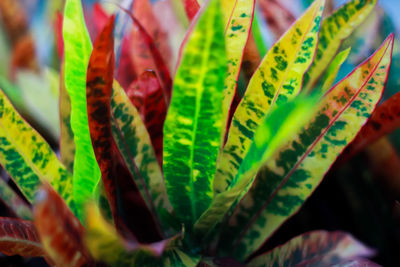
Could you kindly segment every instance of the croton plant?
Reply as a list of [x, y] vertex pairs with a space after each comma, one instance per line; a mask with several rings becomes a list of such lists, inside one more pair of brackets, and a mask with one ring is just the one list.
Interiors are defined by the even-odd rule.
[[[0, 218], [0, 250], [3, 254], [27, 257], [44, 257], [50, 266], [327, 266], [333, 265], [374, 266], [369, 259], [375, 252], [344, 232], [317, 231], [305, 233], [267, 252], [259, 249], [285, 221], [295, 214], [318, 186], [331, 166], [347, 147], [344, 160], [398, 126], [398, 122], [380, 114], [394, 113], [397, 95], [373, 112], [383, 93], [391, 62], [394, 35], [388, 36], [378, 49], [349, 74], [334, 85], [335, 77], [350, 51], [341, 44], [372, 12], [377, 0], [351, 0], [334, 11], [326, 9], [324, 0], [315, 0], [297, 20], [275, 0], [257, 0], [256, 15], [268, 18], [272, 34], [280, 37], [268, 50], [260, 33], [259, 20], [253, 20], [256, 0], [210, 0], [199, 3], [195, 0], [174, 1], [175, 11], [190, 22], [175, 60], [165, 36], [173, 37], [176, 26], [167, 14], [162, 22], [173, 29], [168, 33], [155, 21], [149, 0], [124, 1], [113, 16], [96, 4], [87, 28], [96, 28], [93, 45], [86, 28], [81, 0], [66, 0], [63, 15], [57, 16], [58, 52], [62, 60], [60, 75], [60, 119], [61, 123], [60, 156], [56, 154], [44, 138], [23, 119], [4, 92], [0, 92], [0, 163], [18, 188], [12, 188], [1, 179], [1, 197], [10, 209], [13, 216]], [[238, 84], [245, 84], [245, 90], [237, 90]]]

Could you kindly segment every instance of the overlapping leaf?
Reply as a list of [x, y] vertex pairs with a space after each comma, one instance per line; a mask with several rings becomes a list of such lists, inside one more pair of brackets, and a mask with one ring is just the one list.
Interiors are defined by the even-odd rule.
[[14, 255], [19, 255], [25, 257], [38, 257], [45, 256], [45, 253], [43, 249], [37, 232], [35, 227], [32, 222], [18, 219], [0, 217], [0, 252], [4, 254], [9, 256]]
[[152, 144], [161, 167], [162, 165], [163, 139], [163, 127], [167, 111], [164, 95], [156, 74], [154, 71], [148, 70], [139, 76], [138, 80], [131, 85], [126, 92], [128, 96], [140, 113], [142, 120], [145, 124], [150, 136]]
[[79, 221], [65, 204], [63, 200], [60, 197], [49, 185], [45, 184], [39, 192], [36, 200], [34, 212], [35, 220], [35, 225], [40, 237], [41, 242], [47, 254], [54, 262], [58, 266], [83, 266], [86, 264], [92, 264], [93, 262], [88, 250], [83, 243], [83, 237], [84, 229]]
[[90, 138], [86, 100], [86, 80], [87, 68], [92, 48], [91, 42], [85, 26], [81, 4], [81, 0], [67, 0], [65, 4], [63, 29], [63, 33], [65, 50], [65, 85], [68, 93], [71, 99], [71, 126], [73, 131], [76, 148], [75, 154], [73, 179], [74, 195], [74, 199], [79, 210], [84, 201], [93, 196], [94, 191], [100, 179], [100, 170], [95, 158]]
[[334, 57], [344, 39], [348, 37], [354, 30], [370, 13], [375, 5], [376, 0], [352, 0], [344, 5], [323, 21], [320, 32], [319, 38], [319, 42], [315, 58], [312, 64], [304, 77], [304, 90], [311, 91], [317, 80], [329, 64]]
[[20, 115], [15, 111], [13, 106], [2, 92], [0, 92], [0, 162], [13, 179], [27, 199], [30, 201], [34, 200], [35, 193], [43, 181], [50, 182], [57, 191], [66, 201], [71, 208], [74, 209], [74, 204], [72, 200], [72, 177], [65, 168], [59, 161], [56, 155], [42, 137], [24, 121]]
[[347, 58], [350, 52], [350, 48], [347, 49], [337, 54], [337, 56], [333, 59], [331, 63], [328, 67], [324, 76], [323, 83], [321, 89], [323, 93], [327, 92], [330, 89], [334, 82], [340, 69], [340, 68]]
[[255, 139], [243, 161], [233, 182], [231, 187], [226, 191], [215, 196], [210, 208], [199, 218], [195, 225], [196, 234], [202, 239], [206, 234], [210, 234], [214, 226], [221, 221], [224, 216], [234, 203], [236, 201], [246, 193], [254, 178], [261, 166], [280, 148], [288, 141], [293, 132], [297, 132], [308, 120], [313, 114], [313, 106], [315, 102], [313, 99], [305, 100], [300, 98], [292, 102], [282, 104], [268, 116], [263, 121], [255, 133]]
[[167, 196], [166, 190], [162, 173], [152, 146], [151, 141], [145, 126], [142, 121], [139, 113], [121, 87], [114, 81], [113, 89], [113, 93], [111, 101], [112, 115], [112, 133], [118, 148], [129, 170], [133, 175], [137, 186], [147, 206], [152, 212], [156, 216], [171, 212], [172, 208]]
[[223, 85], [226, 69], [225, 47], [222, 17], [219, 0], [212, 0], [199, 18], [190, 35], [183, 51], [182, 58], [174, 82], [174, 93], [164, 126], [164, 150], [163, 167], [169, 199], [175, 210], [179, 219], [189, 228], [212, 201], [212, 186], [215, 170], [215, 165], [221, 142], [221, 132], [223, 121], [222, 115]]
[[267, 115], [271, 108], [277, 103], [281, 103], [293, 98], [300, 91], [303, 75], [311, 63], [317, 42], [318, 31], [323, 7], [323, 1], [317, 0], [309, 9], [293, 26], [270, 50], [253, 76], [249, 84], [245, 94], [234, 115], [228, 137], [228, 139], [218, 163], [216, 176], [214, 184], [214, 189], [216, 193], [224, 192], [236, 175], [237, 171], [253, 140], [254, 133], [262, 119]]
[[327, 266], [338, 265], [342, 266], [343, 263], [360, 258], [373, 256], [374, 252], [356, 240], [350, 235], [340, 231], [334, 232], [318, 231], [314, 231], [296, 237], [281, 246], [278, 247], [251, 260], [248, 265], [250, 267], [287, 266]]
[[372, 113], [371, 117], [368, 121], [363, 127], [354, 140], [346, 149], [342, 157], [349, 158], [358, 153], [368, 145], [378, 140], [378, 139], [400, 127], [400, 91], [387, 100], [381, 105]]
[[221, 234], [220, 245], [221, 253], [227, 253], [241, 259], [248, 256], [254, 251], [286, 220], [298, 210], [305, 200], [316, 188], [335, 159], [354, 138], [359, 130], [371, 114], [382, 94], [390, 64], [393, 45], [393, 36], [390, 36], [376, 53], [351, 73], [348, 77], [331, 89], [322, 100], [319, 106], [319, 111], [313, 120], [293, 137], [266, 165], [262, 175], [257, 177], [252, 187], [236, 207]]

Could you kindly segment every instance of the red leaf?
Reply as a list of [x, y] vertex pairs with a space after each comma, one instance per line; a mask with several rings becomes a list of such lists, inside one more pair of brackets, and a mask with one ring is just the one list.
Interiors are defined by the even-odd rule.
[[198, 0], [182, 0], [187, 16], [190, 22], [195, 17], [197, 13], [200, 8], [200, 6], [197, 1]]
[[375, 110], [372, 114], [370, 118], [354, 140], [346, 149], [341, 157], [341, 160], [345, 161], [361, 151], [368, 145], [376, 141], [380, 138], [400, 127], [400, 91], [386, 101]]
[[56, 15], [54, 22], [54, 30], [56, 42], [57, 52], [60, 59], [63, 58], [64, 54], [64, 45], [62, 27], [63, 29], [63, 16], [61, 12], [57, 12]]
[[57, 266], [90, 266], [93, 262], [93, 261], [88, 251], [83, 242], [84, 229], [77, 218], [74, 215], [61, 197], [46, 183], [39, 191], [37, 201], [34, 209], [35, 225], [38, 232], [44, 248], [48, 256], [54, 261]]
[[292, 13], [284, 7], [276, 0], [262, 0], [258, 2], [261, 12], [265, 19], [271, 31], [275, 36], [276, 40], [294, 23], [296, 19]]
[[97, 3], [96, 2], [93, 6], [93, 17], [94, 21], [93, 22], [95, 30], [95, 36], [96, 36], [100, 33], [107, 23], [109, 21], [110, 17], [107, 13], [102, 7], [101, 4]]
[[20, 255], [24, 257], [36, 257], [45, 256], [45, 253], [41, 245], [39, 237], [33, 222], [17, 219], [0, 217], [0, 252], [4, 254], [9, 256], [14, 255]]
[[150, 70], [148, 70], [141, 74], [137, 81], [131, 84], [127, 91], [127, 94], [132, 102], [141, 114], [141, 117], [150, 135], [153, 146], [160, 164], [162, 167], [163, 138], [163, 127], [166, 115], [166, 105], [161, 86], [160, 85], [155, 72]]
[[[94, 152], [102, 174], [102, 179], [108, 198], [115, 223], [119, 231], [129, 235], [129, 229], [133, 231], [140, 241], [153, 241], [159, 239], [157, 228], [153, 217], [148, 210], [135, 185], [133, 179], [117, 149], [112, 137], [111, 126], [111, 101], [114, 67], [114, 42], [113, 33], [115, 17], [112, 16], [95, 42], [89, 64], [87, 75], [87, 107], [89, 122], [89, 126]], [[140, 214], [140, 220], [131, 216], [132, 210], [136, 215]], [[147, 227], [142, 227], [144, 222]], [[143, 231], [147, 228], [150, 231]]]

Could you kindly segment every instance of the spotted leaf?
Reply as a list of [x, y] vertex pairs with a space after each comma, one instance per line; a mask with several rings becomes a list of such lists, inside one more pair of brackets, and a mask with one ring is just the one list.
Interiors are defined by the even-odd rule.
[[234, 115], [228, 135], [228, 139], [218, 163], [216, 176], [214, 184], [215, 193], [224, 192], [236, 175], [239, 167], [250, 146], [253, 141], [254, 133], [261, 121], [275, 104], [284, 102], [295, 97], [300, 90], [302, 81], [302, 76], [311, 63], [316, 46], [320, 20], [323, 9], [324, 0], [317, 0], [306, 12], [292, 27], [270, 50], [265, 57], [257, 70], [252, 77], [248, 86], [245, 94]]
[[173, 96], [164, 127], [164, 148], [163, 167], [169, 198], [177, 214], [178, 218], [190, 228], [195, 221], [211, 202], [212, 196], [212, 183], [215, 171], [215, 164], [221, 141], [223, 84], [226, 68], [225, 47], [223, 35], [223, 20], [218, 0], [212, 0], [201, 15], [188, 38], [174, 82]]
[[5, 169], [13, 179], [23, 194], [29, 201], [33, 201], [35, 194], [41, 183], [45, 181], [49, 182], [66, 201], [73, 211], [75, 207], [72, 198], [72, 177], [65, 168], [59, 161], [56, 155], [51, 148], [41, 136], [28, 124], [23, 119], [16, 111], [4, 94], [0, 91], [0, 162]]
[[350, 48], [349, 48], [345, 50], [337, 54], [337, 55], [332, 61], [328, 67], [323, 79], [323, 83], [321, 87], [322, 92], [324, 93], [328, 91], [330, 89], [334, 82], [340, 69], [340, 68], [347, 58], [350, 52]]
[[[114, 82], [113, 89], [113, 93], [111, 101], [112, 117], [112, 133], [118, 148], [129, 170], [132, 174], [134, 178], [141, 195], [150, 211], [157, 216], [161, 216], [166, 213], [170, 213], [172, 209], [171, 205], [168, 199], [164, 182], [163, 176], [151, 143], [150, 137], [138, 111], [118, 83]], [[168, 228], [165, 224], [164, 231]]]
[[384, 43], [379, 50], [327, 93], [321, 101], [316, 116], [302, 129], [295, 134], [286, 145], [267, 162], [261, 175], [256, 178], [251, 188], [236, 207], [227, 223], [222, 229], [220, 244], [221, 253], [226, 253], [239, 258], [245, 258], [258, 248], [285, 221], [297, 211], [319, 184], [323, 177], [337, 157], [343, 150], [355, 137], [372, 112], [381, 97], [391, 61], [391, 56], [393, 45], [393, 36], [390, 36]]
[[343, 40], [350, 36], [350, 35], [372, 11], [376, 3], [376, 0], [352, 0], [344, 5], [323, 21], [321, 27], [315, 59], [304, 77], [303, 85], [305, 91], [311, 91], [320, 76], [335, 56]]
[[210, 232], [216, 224], [220, 222], [224, 216], [235, 202], [246, 193], [254, 178], [261, 166], [291, 137], [292, 133], [297, 131], [302, 127], [314, 113], [314, 109], [315, 99], [311, 98], [306, 100], [298, 97], [295, 101], [285, 103], [280, 106], [264, 119], [255, 133], [255, 139], [243, 161], [233, 182], [233, 186], [224, 192], [215, 196], [210, 208], [206, 210], [196, 223], [195, 226], [196, 233], [200, 239]]
[[351, 235], [338, 231], [334, 232], [320, 231], [314, 231], [296, 237], [281, 246], [278, 247], [251, 260], [247, 266], [252, 267], [292, 266], [312, 266], [317, 267], [337, 265], [343, 266], [342, 264], [351, 260], [355, 260], [360, 258], [373, 256], [374, 252], [355, 239]]
[[73, 131], [76, 148], [73, 173], [74, 177], [73, 182], [73, 194], [78, 210], [80, 210], [82, 204], [89, 198], [93, 196], [96, 187], [100, 179], [100, 170], [96, 160], [91, 142], [88, 121], [86, 98], [86, 82], [87, 68], [92, 48], [91, 42], [84, 22], [81, 0], [67, 0], [65, 4], [64, 15], [63, 32], [65, 51], [65, 85], [71, 100], [71, 126]]
[[387, 100], [374, 111], [368, 121], [363, 127], [354, 140], [346, 149], [341, 157], [349, 158], [361, 151], [368, 145], [373, 143], [385, 135], [390, 133], [400, 127], [400, 91]]

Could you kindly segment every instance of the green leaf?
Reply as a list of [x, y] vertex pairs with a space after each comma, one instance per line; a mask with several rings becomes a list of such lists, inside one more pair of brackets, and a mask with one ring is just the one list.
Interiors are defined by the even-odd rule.
[[86, 99], [86, 76], [88, 64], [92, 48], [90, 40], [84, 21], [82, 8], [80, 0], [67, 0], [65, 4], [63, 28], [63, 32], [65, 51], [65, 85], [68, 93], [71, 99], [71, 126], [73, 131], [76, 148], [74, 165], [73, 194], [78, 210], [78, 217], [80, 217], [80, 210], [82, 205], [88, 198], [92, 197], [100, 178], [100, 170], [95, 158], [90, 137], [88, 122]]
[[182, 58], [174, 81], [173, 94], [164, 127], [164, 150], [163, 167], [169, 199], [175, 210], [178, 218], [190, 229], [194, 222], [209, 205], [212, 199], [212, 185], [214, 177], [216, 161], [221, 142], [221, 131], [223, 122], [222, 113], [222, 105], [224, 82], [226, 71], [226, 65], [223, 23], [219, 0], [212, 0], [207, 7], [197, 22], [183, 50]]
[[251, 267], [293, 266], [332, 266], [337, 264], [341, 266], [343, 262], [360, 258], [373, 256], [373, 251], [353, 238], [351, 235], [338, 231], [334, 232], [320, 231], [315, 231], [297, 236], [281, 246], [278, 247], [251, 260], [246, 266]]
[[323, 93], [327, 92], [330, 89], [334, 82], [340, 69], [340, 68], [347, 58], [350, 52], [351, 48], [349, 48], [345, 50], [337, 54], [337, 55], [330, 64], [325, 74], [323, 79], [323, 83], [321, 88], [322, 92]]
[[33, 201], [37, 190], [43, 181], [48, 181], [65, 200], [74, 211], [75, 207], [72, 198], [72, 178], [65, 168], [59, 161], [56, 155], [51, 148], [41, 136], [25, 122], [22, 118], [16, 111], [4, 94], [0, 90], [0, 163], [13, 179], [23, 194], [29, 201]]
[[279, 104], [294, 98], [301, 88], [303, 74], [305, 73], [312, 61], [317, 41], [318, 31], [324, 4], [324, 0], [317, 0], [305, 13], [270, 50], [264, 58], [261, 64], [251, 79], [245, 94], [236, 111], [233, 117], [231, 126], [229, 132], [228, 139], [218, 163], [214, 186], [215, 193], [219, 193], [225, 191], [229, 186], [236, 175], [242, 160], [247, 153], [250, 146], [253, 141], [254, 133], [260, 123], [275, 104]]
[[317, 50], [315, 58], [312, 64], [304, 77], [303, 85], [305, 91], [310, 92], [320, 76], [329, 64], [336, 54], [343, 40], [350, 36], [350, 35], [372, 11], [376, 3], [376, 0], [352, 0], [344, 5], [323, 21], [321, 27]]
[[211, 206], [198, 220], [195, 225], [196, 234], [201, 238], [212, 230], [215, 225], [220, 222], [226, 213], [231, 207], [234, 202], [246, 192], [253, 181], [255, 176], [260, 168], [265, 162], [269, 158], [284, 144], [288, 141], [293, 132], [297, 131], [304, 126], [313, 113], [315, 103], [315, 99], [310, 99], [306, 100], [299, 98], [294, 101], [284, 103], [267, 116], [260, 125], [255, 133], [254, 141], [250, 147], [249, 151], [244, 158], [236, 176], [228, 190], [215, 196]]
[[[112, 119], [112, 134], [119, 150], [129, 170], [133, 175], [136, 184], [147, 206], [153, 214], [159, 217], [172, 212], [172, 208], [168, 198], [162, 172], [157, 160], [149, 135], [138, 111], [118, 83], [114, 81], [113, 90], [113, 94], [111, 99]], [[168, 229], [167, 225], [163, 225], [165, 230]], [[159, 222], [164, 222], [160, 218]]]
[[249, 191], [236, 207], [227, 223], [223, 225], [219, 245], [220, 253], [231, 255], [239, 259], [244, 259], [261, 246], [283, 222], [299, 210], [301, 206], [320, 183], [324, 175], [344, 148], [353, 140], [374, 109], [382, 94], [388, 71], [390, 66], [393, 43], [393, 36], [390, 36], [378, 51], [326, 94], [319, 105], [317, 115], [300, 131], [294, 132], [291, 139], [266, 164], [262, 175], [258, 176]]

